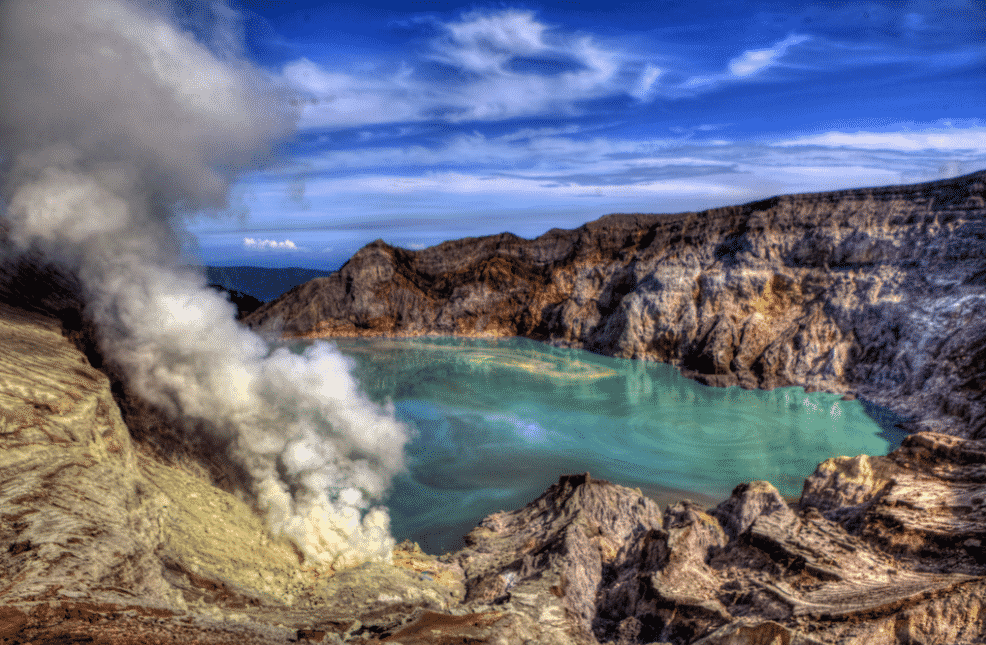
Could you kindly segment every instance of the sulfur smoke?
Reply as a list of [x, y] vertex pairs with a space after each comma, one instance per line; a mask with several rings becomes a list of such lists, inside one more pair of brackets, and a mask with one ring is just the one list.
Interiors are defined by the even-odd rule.
[[102, 352], [122, 367], [136, 393], [176, 417], [209, 428], [230, 441], [232, 455], [253, 476], [253, 492], [272, 532], [291, 537], [308, 557], [339, 567], [370, 560], [389, 560], [393, 543], [386, 509], [374, 505], [386, 491], [394, 474], [402, 470], [406, 429], [357, 390], [346, 361], [327, 344], [314, 344], [300, 357], [283, 348], [272, 351], [266, 341], [235, 322], [235, 306], [207, 287], [203, 273], [181, 269], [182, 213], [224, 208], [232, 178], [265, 162], [278, 142], [293, 132], [293, 113], [271, 77], [223, 48], [175, 25], [178, 14], [163, 3], [105, 0], [5, 0], [0, 9], [0, 213], [9, 228], [12, 245], [21, 252], [37, 252], [77, 273], [84, 287], [87, 314], [98, 326]]

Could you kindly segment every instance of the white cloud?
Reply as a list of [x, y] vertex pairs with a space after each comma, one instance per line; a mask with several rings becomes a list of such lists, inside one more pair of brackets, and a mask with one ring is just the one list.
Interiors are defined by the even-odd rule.
[[492, 176], [483, 173], [452, 171], [431, 173], [421, 177], [398, 177], [383, 175], [325, 179], [313, 182], [313, 199], [323, 199], [335, 212], [342, 213], [344, 208], [356, 213], [361, 212], [347, 205], [356, 203], [369, 204], [376, 200], [403, 204], [398, 212], [409, 213], [410, 200], [422, 199], [437, 205], [424, 211], [434, 213], [447, 211], [445, 206], [437, 206], [442, 199], [490, 201], [488, 206], [507, 204], [519, 199], [524, 201], [541, 200], [547, 205], [559, 199], [612, 196], [638, 196], [657, 195], [678, 197], [683, 195], [704, 197], [730, 195], [736, 198], [745, 198], [745, 191], [738, 192], [722, 183], [721, 176], [670, 178], [628, 185], [597, 183], [558, 182], [544, 176]]
[[[646, 139], [627, 139], [579, 136], [577, 129], [522, 129], [493, 137], [478, 133], [455, 135], [436, 145], [397, 146], [325, 151], [305, 159], [303, 165], [257, 176], [251, 190], [271, 199], [283, 192], [283, 184], [299, 172], [306, 173], [306, 198], [315, 202], [326, 199], [334, 190], [356, 195], [368, 190], [390, 195], [430, 192], [505, 194], [515, 190], [526, 195], [615, 191], [619, 185], [643, 193], [689, 183], [681, 189], [692, 191], [697, 183], [733, 180], [734, 175], [768, 173], [787, 168], [843, 168], [871, 168], [873, 179], [892, 177], [908, 181], [941, 175], [939, 168], [949, 164], [972, 171], [986, 166], [986, 127], [976, 120], [966, 122], [899, 125], [894, 132], [830, 132], [767, 140], [731, 140], [723, 136], [725, 126], [710, 123], [676, 129], [676, 137]], [[315, 207], [313, 217], [325, 209]]]
[[448, 46], [442, 47], [435, 54], [436, 58], [460, 65], [473, 71], [500, 72], [512, 56], [538, 53], [546, 50], [545, 33], [547, 27], [535, 20], [532, 12], [515, 10], [509, 10], [496, 14], [486, 14], [474, 12], [465, 16], [463, 21], [444, 25], [448, 35]]
[[308, 59], [302, 59], [286, 66], [283, 71], [284, 78], [289, 85], [309, 97], [308, 102], [302, 106], [301, 126], [348, 127], [370, 124], [418, 120], [420, 116], [421, 89], [408, 78], [409, 69], [387, 76], [375, 74], [360, 76], [326, 70]]
[[745, 77], [750, 76], [765, 69], [776, 65], [779, 58], [785, 54], [790, 47], [806, 41], [810, 37], [802, 35], [791, 35], [767, 49], [749, 50], [729, 61], [728, 68], [731, 74], [736, 77]]
[[[427, 49], [395, 71], [374, 70], [357, 74], [327, 69], [306, 58], [285, 66], [282, 74], [287, 83], [308, 98], [302, 109], [302, 127], [350, 127], [368, 124], [441, 119], [456, 122], [475, 120], [497, 120], [544, 113], [577, 114], [577, 102], [624, 94], [644, 101], [653, 98], [662, 70], [644, 57], [601, 43], [590, 35], [562, 32], [538, 21], [531, 11], [507, 10], [494, 13], [476, 11], [465, 15], [457, 22], [440, 24], [442, 35], [432, 40]], [[437, 78], [430, 78], [426, 71], [437, 63], [449, 72]]]
[[636, 164], [681, 164], [704, 165], [717, 160], [709, 156], [693, 157], [679, 149], [686, 141], [703, 145], [722, 145], [730, 142], [718, 140], [696, 141], [694, 133], [722, 129], [724, 125], [704, 125], [677, 129], [678, 136], [640, 140], [599, 137], [567, 136], [581, 134], [578, 126], [559, 128], [524, 128], [497, 136], [487, 136], [476, 132], [452, 136], [435, 145], [380, 146], [346, 150], [327, 149], [296, 164], [259, 174], [265, 181], [296, 181], [299, 173], [305, 175], [305, 199], [315, 196], [313, 184], [326, 174], [350, 174], [357, 179], [365, 174], [381, 174], [400, 173], [392, 181], [408, 188], [421, 181], [421, 173], [434, 169], [463, 168], [471, 172], [477, 167], [490, 174], [508, 172], [514, 175], [528, 174], [542, 177], [552, 173], [567, 174], [574, 170], [592, 167], [609, 173]]
[[649, 100], [655, 92], [655, 85], [658, 79], [662, 75], [662, 70], [653, 65], [648, 63], [639, 77], [636, 84], [630, 92], [630, 94], [639, 100], [644, 101]]
[[767, 49], [748, 50], [730, 60], [727, 65], [727, 71], [718, 73], [704, 74], [699, 74], [689, 77], [680, 84], [677, 89], [681, 91], [693, 93], [713, 90], [725, 84], [753, 78], [765, 70], [780, 66], [780, 60], [791, 47], [812, 39], [812, 37], [801, 35], [790, 35]]
[[[431, 17], [420, 20], [437, 30], [436, 36], [406, 54], [400, 64], [365, 60], [358, 69], [333, 67], [308, 59], [295, 60], [281, 70], [285, 82], [304, 96], [301, 124], [302, 128], [345, 128], [388, 123], [494, 121], [544, 114], [560, 117], [580, 114], [588, 109], [585, 102], [610, 97], [631, 97], [641, 102], [707, 93], [726, 85], [756, 81], [778, 68], [818, 71], [904, 63], [927, 69], [944, 69], [972, 65], [983, 55], [982, 46], [915, 47], [914, 35], [921, 31], [920, 43], [939, 33], [929, 28], [929, 15], [914, 12], [894, 17], [894, 29], [902, 28], [913, 37], [894, 44], [868, 38], [853, 38], [816, 28], [812, 35], [794, 33], [794, 22], [788, 36], [766, 47], [734, 52], [724, 67], [704, 69], [701, 60], [688, 60], [674, 51], [656, 51], [629, 44], [632, 36], [622, 42], [545, 23], [532, 11], [517, 9], [473, 11], [446, 23]], [[849, 16], [828, 16], [835, 23]], [[730, 39], [724, 39], [715, 48], [727, 46]]]
[[306, 250], [302, 247], [298, 247], [293, 241], [287, 239], [281, 242], [268, 239], [259, 239], [244, 237], [243, 244], [245, 248], [267, 250], [284, 250], [301, 251]]
[[567, 126], [559, 127], [527, 128], [520, 129], [503, 135], [497, 138], [505, 142], [561, 135], [575, 134], [583, 130], [580, 126], [572, 124]]
[[794, 138], [780, 142], [780, 145], [798, 146], [807, 145], [874, 150], [890, 150], [904, 152], [916, 152], [929, 150], [942, 151], [969, 152], [975, 154], [986, 154], [986, 126], [959, 128], [946, 126], [925, 129], [921, 131], [900, 130], [892, 132], [877, 132], [857, 131], [852, 133], [833, 131], [825, 133]]

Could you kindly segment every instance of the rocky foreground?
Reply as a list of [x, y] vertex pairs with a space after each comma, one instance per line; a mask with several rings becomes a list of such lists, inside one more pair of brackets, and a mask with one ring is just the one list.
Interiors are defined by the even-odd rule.
[[758, 387], [796, 384], [862, 395], [912, 417], [913, 434], [890, 456], [839, 457], [818, 465], [798, 504], [789, 505], [765, 482], [739, 484], [729, 499], [711, 510], [684, 500], [663, 510], [640, 492], [581, 475], [567, 475], [524, 509], [491, 515], [469, 533], [463, 550], [437, 557], [402, 543], [391, 563], [338, 571], [304, 562], [288, 542], [269, 537], [242, 494], [240, 480], [218, 446], [174, 430], [166, 417], [133, 398], [110, 364], [104, 365], [68, 282], [32, 268], [6, 268], [0, 302], [0, 367], [0, 643], [423, 643], [798, 645], [825, 643], [956, 645], [986, 642], [986, 421], [983, 386], [986, 381], [986, 208], [982, 197], [986, 172], [923, 185], [783, 197], [699, 214], [611, 216], [572, 231], [553, 231], [531, 242], [507, 235], [452, 242], [414, 253], [374, 242], [334, 275], [299, 287], [244, 319], [257, 328], [298, 336], [446, 333], [527, 336], [621, 356], [666, 360], [710, 384]]

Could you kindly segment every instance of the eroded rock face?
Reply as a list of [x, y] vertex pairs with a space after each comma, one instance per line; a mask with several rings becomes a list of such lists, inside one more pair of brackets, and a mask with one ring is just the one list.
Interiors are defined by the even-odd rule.
[[986, 260], [982, 239], [986, 234], [985, 171], [950, 180], [914, 185], [776, 197], [751, 204], [676, 215], [611, 215], [573, 230], [553, 230], [531, 241], [509, 234], [452, 241], [419, 251], [407, 251], [378, 241], [365, 247], [334, 275], [301, 285], [244, 318], [252, 327], [302, 338], [341, 336], [447, 334], [491, 336], [523, 336], [610, 355], [669, 362], [705, 384], [768, 388], [790, 385], [840, 392], [855, 392], [916, 419], [917, 429], [977, 436], [986, 432], [986, 408], [981, 397], [986, 377]]

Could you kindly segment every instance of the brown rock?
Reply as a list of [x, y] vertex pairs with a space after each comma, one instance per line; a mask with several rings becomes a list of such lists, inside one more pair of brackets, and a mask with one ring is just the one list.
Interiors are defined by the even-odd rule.
[[28, 616], [24, 612], [12, 607], [0, 607], [0, 639], [13, 639], [22, 629], [28, 622]]
[[303, 629], [299, 629], [297, 632], [297, 640], [305, 640], [311, 642], [322, 642], [327, 633], [325, 630]]

